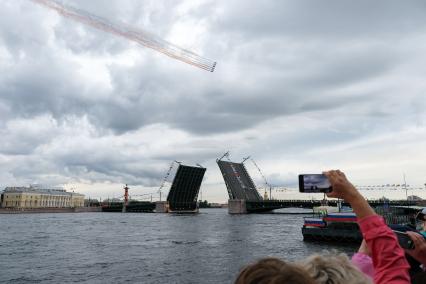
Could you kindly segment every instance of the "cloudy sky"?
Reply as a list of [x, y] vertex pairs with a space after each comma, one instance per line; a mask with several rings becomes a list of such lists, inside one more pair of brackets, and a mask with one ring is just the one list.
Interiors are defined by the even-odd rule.
[[[203, 1], [69, 0], [63, 2], [117, 22], [121, 22], [143, 29], [218, 62], [216, 72], [210, 73], [173, 59], [129, 41], [74, 22], [27, 0], [0, 0], [0, 187], [33, 184], [64, 185], [92, 197], [119, 197], [124, 183], [129, 183], [133, 195], [155, 192], [172, 161], [176, 159], [190, 165], [198, 163], [208, 168], [202, 187], [204, 200], [223, 202], [227, 199], [226, 190], [215, 160], [229, 149], [232, 160], [239, 161], [248, 154], [254, 158], [271, 184], [282, 187], [295, 187], [298, 173], [318, 173], [325, 169], [336, 168], [344, 170], [355, 184], [368, 185], [403, 182], [404, 172], [410, 185], [422, 186], [426, 181], [426, 5], [424, 1], [281, 1], [207, 0]], [[405, 192], [364, 192], [371, 196], [405, 197]], [[259, 187], [263, 187], [260, 175], [251, 163], [248, 167]], [[281, 198], [301, 196], [291, 190], [275, 194]], [[426, 189], [409, 192], [426, 198]]]

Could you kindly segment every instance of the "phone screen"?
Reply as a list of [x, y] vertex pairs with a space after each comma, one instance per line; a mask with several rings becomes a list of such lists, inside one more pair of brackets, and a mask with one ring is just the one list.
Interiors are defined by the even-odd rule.
[[325, 175], [321, 174], [302, 174], [304, 175], [299, 175], [299, 192], [307, 193], [332, 192], [332, 188], [330, 183], [328, 179]]

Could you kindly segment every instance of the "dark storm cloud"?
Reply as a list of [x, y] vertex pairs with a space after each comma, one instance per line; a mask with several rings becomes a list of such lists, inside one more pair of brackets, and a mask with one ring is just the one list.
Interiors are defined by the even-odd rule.
[[[201, 86], [196, 80], [190, 80], [177, 74], [164, 72], [164, 67], [151, 60], [132, 68], [109, 67], [113, 89], [110, 95], [111, 99], [94, 102], [89, 98], [101, 90], [89, 89], [81, 83], [84, 79], [76, 72], [77, 64], [64, 62], [61, 57], [39, 47], [35, 51], [21, 46], [28, 54], [26, 59], [15, 59], [13, 73], [2, 80], [2, 99], [12, 106], [16, 115], [29, 116], [50, 113], [59, 120], [70, 115], [87, 115], [97, 126], [121, 133], [138, 129], [146, 125], [162, 122], [195, 133], [210, 133], [240, 130], [275, 117], [309, 110], [333, 108], [340, 104], [342, 99], [338, 99], [325, 105], [315, 98], [326, 94], [336, 88], [378, 76], [392, 68], [399, 56], [392, 50], [383, 52], [383, 45], [366, 43], [354, 48], [341, 43], [314, 42], [296, 46], [304, 56], [282, 62], [281, 55], [297, 52], [287, 46], [286, 42], [266, 41], [259, 47], [255, 41], [241, 39], [229, 52], [240, 53], [240, 67], [235, 81], [224, 83], [221, 75], [206, 77], [210, 74], [195, 75], [205, 84]], [[77, 54], [83, 51], [96, 54], [103, 53], [117, 54], [129, 44], [112, 36], [74, 23], [69, 20], [60, 19], [54, 30], [55, 40]], [[267, 23], [262, 27], [262, 21], [280, 21], [288, 15], [294, 15], [287, 9], [304, 10], [307, 5], [275, 7], [278, 3], [268, 2], [252, 17], [263, 30], [271, 31]], [[241, 13], [234, 4], [228, 13]], [[105, 15], [113, 13], [114, 8], [101, 12]], [[319, 13], [330, 13], [324, 8], [319, 7]], [[217, 34], [225, 34], [228, 30], [224, 29]], [[265, 18], [262, 13], [272, 14]], [[266, 51], [259, 54], [258, 48]], [[284, 11], [283, 15], [273, 11]], [[251, 82], [250, 86], [243, 86], [247, 82]], [[285, 30], [278, 34], [287, 35]], [[268, 62], [281, 62], [275, 65]]]
[[372, 36], [387, 37], [401, 36], [407, 33], [416, 32], [426, 27], [426, 4], [422, 1], [401, 2], [396, 0], [388, 1], [384, 0], [374, 1], [341, 1], [337, 0], [317, 1], [304, 0], [300, 1], [262, 1], [257, 5], [248, 6], [244, 0], [231, 1], [221, 16], [216, 18], [214, 25], [219, 32], [227, 31], [233, 33], [237, 36], [247, 36], [254, 38], [276, 36], [290, 36], [298, 39], [307, 37], [332, 39], [345, 40], [353, 38], [364, 38]]
[[[328, 61], [320, 60], [305, 74], [295, 74], [291, 71], [285, 74], [284, 79], [271, 71], [270, 76], [263, 76], [258, 79], [253, 76], [247, 76], [255, 81], [256, 86], [245, 86], [237, 82], [212, 84], [212, 89], [208, 90], [202, 89], [190, 83], [183, 84], [173, 77], [162, 74], [163, 78], [146, 74], [143, 67], [129, 71], [135, 74], [141, 74], [142, 77], [128, 78], [127, 72], [113, 73], [114, 83], [114, 90], [121, 99], [103, 102], [99, 103], [92, 107], [88, 106], [88, 113], [93, 116], [93, 120], [99, 126], [109, 128], [119, 133], [137, 129], [147, 124], [162, 122], [195, 133], [209, 133], [226, 132], [248, 128], [269, 119], [305, 111], [310, 111], [331, 109], [355, 102], [359, 103], [366, 99], [365, 94], [346, 94], [342, 92], [336, 95], [338, 88], [357, 83], [367, 78], [371, 79], [388, 71], [395, 66], [388, 62], [389, 56], [385, 55], [371, 56], [362, 53], [354, 59], [348, 59], [346, 53], [341, 54]], [[301, 72], [299, 64], [288, 66], [289, 70]], [[158, 85], [151, 83], [159, 81], [163, 83]]]

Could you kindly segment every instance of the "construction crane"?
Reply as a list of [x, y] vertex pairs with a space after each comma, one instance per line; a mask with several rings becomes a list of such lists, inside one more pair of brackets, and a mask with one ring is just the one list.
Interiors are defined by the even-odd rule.
[[119, 36], [138, 43], [146, 47], [153, 49], [170, 57], [210, 72], [214, 71], [216, 66], [216, 62], [198, 55], [193, 52], [173, 44], [157, 36], [146, 31], [135, 28], [124, 24], [114, 23], [109, 20], [90, 13], [86, 11], [69, 6], [55, 0], [29, 0], [31, 1], [58, 12], [62, 16], [114, 35]]
[[223, 154], [220, 158], [216, 159], [216, 162], [220, 161], [224, 158], [226, 157], [228, 160], [229, 162], [230, 160], [229, 155], [230, 157], [230, 153], [228, 150], [227, 152]]
[[181, 164], [181, 162], [174, 160], [170, 165], [168, 170], [165, 176], [164, 177], [162, 182], [158, 190], [158, 192], [160, 195], [160, 200], [161, 202], [162, 194], [162, 190], [166, 183], [168, 178], [170, 175], [173, 169], [175, 164]]
[[260, 168], [254, 160], [249, 156], [245, 158], [244, 157], [242, 163], [243, 163], [248, 160], [250, 160], [254, 165], [260, 174], [264, 182], [265, 186], [265, 192], [264, 196], [267, 197], [266, 190], [269, 189], [269, 199], [272, 199], [272, 187], [268, 182], [265, 176], [262, 172]]

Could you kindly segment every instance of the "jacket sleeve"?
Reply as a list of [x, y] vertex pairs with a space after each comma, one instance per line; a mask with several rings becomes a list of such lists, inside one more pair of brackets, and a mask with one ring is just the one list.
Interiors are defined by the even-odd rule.
[[410, 267], [405, 257], [404, 251], [399, 244], [396, 236], [390, 228], [385, 223], [382, 217], [375, 215], [371, 215], [359, 220], [357, 220], [364, 238], [371, 252], [375, 274], [374, 275], [374, 283], [392, 284], [401, 283], [410, 283], [409, 270]]

